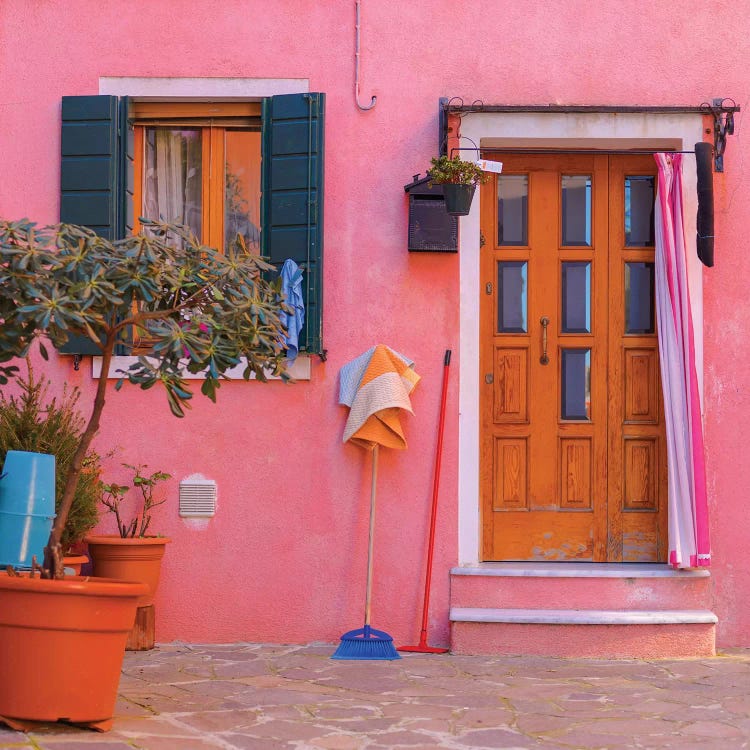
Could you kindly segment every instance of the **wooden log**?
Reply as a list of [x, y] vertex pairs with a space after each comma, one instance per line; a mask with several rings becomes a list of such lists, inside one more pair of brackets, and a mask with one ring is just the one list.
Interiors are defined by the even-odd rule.
[[153, 604], [142, 607], [138, 607], [136, 611], [136, 616], [134, 625], [128, 636], [126, 646], [126, 650], [133, 651], [150, 650], [154, 647], [155, 639], [155, 609]]

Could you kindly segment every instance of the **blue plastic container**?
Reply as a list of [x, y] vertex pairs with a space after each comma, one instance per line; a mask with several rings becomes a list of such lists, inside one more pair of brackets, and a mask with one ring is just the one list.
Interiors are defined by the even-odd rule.
[[53, 516], [55, 512], [55, 455], [21, 451], [8, 451], [0, 480], [0, 511], [32, 515]]
[[32, 556], [36, 555], [38, 561], [41, 565], [45, 546], [48, 540], [55, 514], [55, 455], [21, 451], [8, 451], [0, 480], [0, 566], [10, 565], [20, 568], [30, 568], [32, 563]]
[[55, 516], [34, 515], [0, 511], [0, 566], [12, 565], [17, 568], [30, 568], [32, 564], [32, 557], [35, 555], [39, 564], [43, 563], [44, 548], [47, 543]]

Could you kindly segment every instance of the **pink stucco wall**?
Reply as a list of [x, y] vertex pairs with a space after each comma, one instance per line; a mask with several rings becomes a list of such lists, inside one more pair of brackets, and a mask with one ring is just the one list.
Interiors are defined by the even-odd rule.
[[[51, 222], [58, 218], [60, 96], [98, 93], [100, 76], [307, 78], [311, 91], [326, 91], [325, 341], [329, 361], [313, 363], [312, 380], [292, 386], [230, 383], [222, 387], [216, 407], [198, 396], [186, 420], [173, 419], [162, 394], [126, 388], [110, 397], [97, 445], [102, 451], [121, 445], [123, 459], [171, 472], [170, 503], [158, 510], [157, 529], [171, 537], [158, 600], [158, 639], [304, 641], [333, 639], [362, 621], [370, 466], [363, 451], [340, 443], [346, 411], [336, 403], [340, 365], [380, 341], [412, 357], [423, 380], [412, 398], [416, 416], [407, 418], [408, 451], [381, 453], [373, 621], [404, 642], [418, 636], [424, 556], [444, 349], [458, 350], [459, 294], [457, 255], [407, 254], [405, 185], [437, 151], [437, 104], [440, 96], [514, 104], [698, 104], [716, 96], [731, 96], [744, 108], [748, 106], [750, 42], [738, 8], [716, 0], [688, 0], [677, 9], [663, 3], [550, 0], [532, 3], [428, 0], [362, 2], [362, 100], [378, 94], [377, 107], [364, 114], [354, 106], [354, 3], [350, 0], [311, 3], [305, 0], [194, 2], [3, 0], [0, 12], [0, 216]], [[750, 644], [750, 580], [744, 551], [750, 530], [747, 498], [750, 473], [743, 451], [750, 442], [750, 375], [744, 361], [749, 257], [745, 228], [750, 225], [745, 165], [750, 159], [741, 116], [727, 147], [725, 175], [716, 177], [717, 265], [705, 274], [706, 441], [715, 562], [712, 579], [720, 645]], [[446, 426], [433, 602], [434, 642], [447, 642], [448, 570], [457, 558], [458, 357], [454, 357]], [[178, 519], [177, 481], [196, 472], [218, 481], [218, 515], [202, 528]], [[54, 379], [93, 388], [88, 365], [75, 373], [66, 359], [49, 367]]]

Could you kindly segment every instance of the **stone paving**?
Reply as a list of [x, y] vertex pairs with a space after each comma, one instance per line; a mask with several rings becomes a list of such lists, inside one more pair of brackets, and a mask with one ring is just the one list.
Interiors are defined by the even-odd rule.
[[58, 725], [42, 726], [29, 734], [0, 729], [0, 748], [47, 750], [257, 750], [292, 747], [296, 750], [343, 750], [403, 748], [407, 750], [504, 748], [529, 749], [661, 748], [733, 750], [750, 746], [750, 650], [729, 652], [712, 659], [664, 661], [604, 661], [525, 657], [480, 657], [410, 654], [394, 662], [330, 660], [334, 645], [284, 646], [242, 644], [222, 645], [193, 645], [163, 644], [153, 651], [126, 654], [113, 731], [104, 734]]

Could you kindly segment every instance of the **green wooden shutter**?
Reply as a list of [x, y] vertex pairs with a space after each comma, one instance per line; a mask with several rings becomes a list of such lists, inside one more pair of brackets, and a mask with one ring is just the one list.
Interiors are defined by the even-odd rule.
[[[128, 227], [132, 228], [133, 147], [132, 130], [127, 127], [127, 99], [114, 96], [67, 96], [62, 99], [60, 222], [88, 226], [105, 239], [118, 239], [124, 237]], [[87, 355], [100, 353], [99, 348], [85, 336], [70, 338], [60, 350], [62, 353]]]
[[278, 269], [288, 257], [303, 268], [303, 291], [305, 302], [305, 323], [300, 336], [299, 349], [308, 353], [323, 353], [322, 328], [323, 195], [324, 189], [324, 125], [325, 93], [307, 93], [282, 95], [266, 98], [263, 103], [262, 206], [263, 223], [261, 232], [263, 253]]

